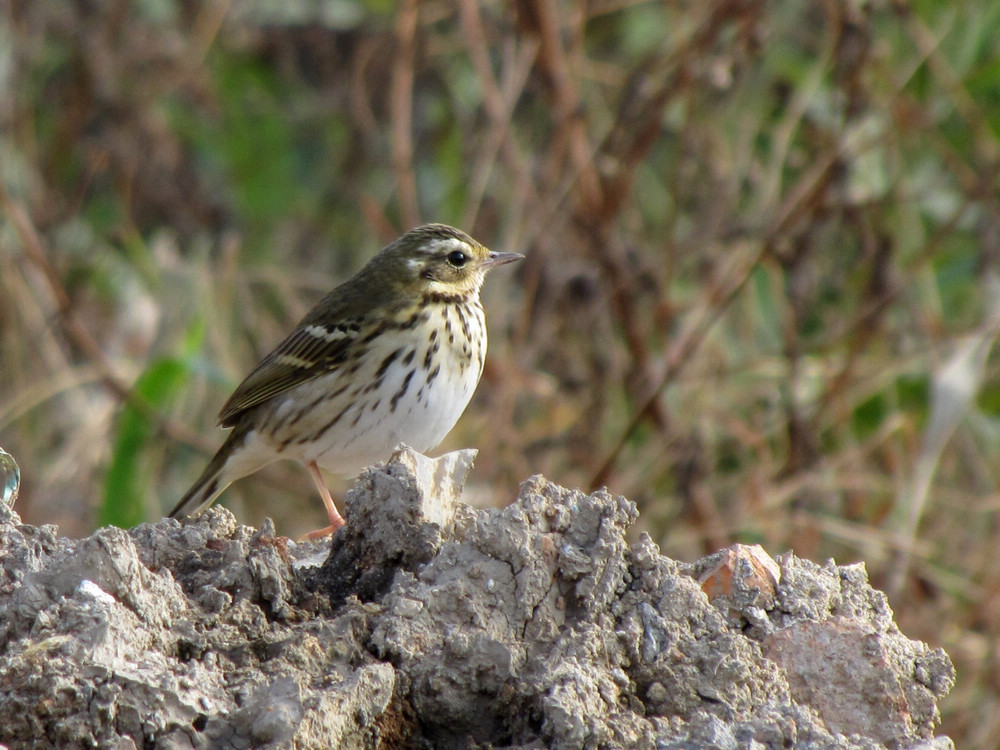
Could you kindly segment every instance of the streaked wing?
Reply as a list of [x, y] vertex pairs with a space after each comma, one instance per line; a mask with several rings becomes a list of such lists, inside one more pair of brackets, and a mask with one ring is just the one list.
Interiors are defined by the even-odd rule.
[[336, 369], [345, 361], [361, 327], [358, 320], [341, 320], [334, 324], [310, 323], [308, 318], [276, 348], [264, 358], [236, 389], [224, 406], [219, 417], [219, 424], [224, 427], [232, 426], [241, 413], [281, 393], [289, 390], [307, 381]]

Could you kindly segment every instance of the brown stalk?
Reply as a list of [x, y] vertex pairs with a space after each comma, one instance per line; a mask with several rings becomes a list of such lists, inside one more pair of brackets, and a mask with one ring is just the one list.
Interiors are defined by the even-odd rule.
[[392, 76], [390, 105], [392, 122], [392, 161], [399, 195], [401, 219], [406, 227], [419, 225], [419, 207], [413, 163], [412, 114], [415, 55], [415, 41], [417, 22], [417, 0], [404, 0], [398, 11], [396, 25], [396, 34], [398, 49]]

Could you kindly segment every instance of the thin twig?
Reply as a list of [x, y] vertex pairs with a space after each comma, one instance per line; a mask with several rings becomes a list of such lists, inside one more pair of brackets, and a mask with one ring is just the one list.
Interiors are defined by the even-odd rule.
[[392, 114], [392, 157], [400, 203], [401, 218], [407, 228], [419, 224], [419, 207], [413, 163], [412, 119], [415, 54], [415, 41], [417, 21], [417, 0], [404, 0], [398, 11], [396, 29], [398, 48], [392, 77], [390, 107]]
[[481, 86], [484, 108], [490, 119], [490, 127], [482, 138], [478, 156], [470, 175], [471, 182], [462, 226], [473, 228], [496, 161], [497, 153], [502, 149], [506, 160], [518, 179], [518, 183], [526, 188], [524, 199], [535, 203], [535, 189], [531, 179], [530, 169], [514, 140], [511, 121], [514, 106], [522, 94], [528, 79], [532, 61], [537, 51], [537, 42], [528, 39], [516, 47], [515, 64], [505, 67], [505, 84], [502, 88], [497, 82], [490, 65], [486, 35], [482, 23], [479, 4], [474, 0], [460, 0], [459, 7], [464, 41]]
[[744, 258], [735, 260], [732, 269], [724, 273], [718, 282], [710, 285], [702, 296], [702, 301], [688, 317], [684, 328], [673, 341], [665, 356], [665, 367], [658, 381], [652, 385], [647, 395], [641, 399], [621, 435], [589, 480], [588, 487], [595, 488], [605, 485], [624, 447], [639, 426], [653, 409], [662, 392], [676, 377], [706, 338], [709, 330], [721, 319], [720, 313], [732, 302], [743, 287], [765, 249], [765, 245], [760, 245]]

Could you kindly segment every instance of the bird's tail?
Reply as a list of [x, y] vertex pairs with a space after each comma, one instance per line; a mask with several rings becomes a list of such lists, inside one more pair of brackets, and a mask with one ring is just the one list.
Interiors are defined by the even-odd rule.
[[245, 436], [238, 426], [228, 437], [191, 488], [184, 495], [169, 514], [169, 518], [180, 518], [197, 515], [210, 506], [221, 493], [236, 479], [246, 472], [234, 473], [229, 465], [235, 451], [242, 447]]

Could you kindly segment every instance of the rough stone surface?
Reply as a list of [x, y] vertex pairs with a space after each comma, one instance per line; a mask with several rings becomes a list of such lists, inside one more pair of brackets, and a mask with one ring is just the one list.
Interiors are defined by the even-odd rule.
[[81, 541], [59, 537], [56, 528], [23, 526], [12, 510], [0, 508], [0, 743], [10, 748], [79, 747], [146, 748], [613, 748], [949, 748], [949, 739], [934, 736], [938, 701], [951, 687], [955, 676], [947, 654], [906, 638], [896, 629], [885, 596], [869, 587], [863, 566], [816, 565], [787, 554], [774, 564], [761, 549], [735, 547], [689, 565], [669, 560], [646, 535], [630, 543], [626, 534], [638, 515], [632, 502], [601, 491], [588, 495], [534, 477], [523, 483], [518, 500], [502, 510], [473, 510], [458, 500], [474, 454], [464, 451], [435, 461], [402, 449], [386, 466], [366, 470], [346, 499], [347, 526], [324, 545], [298, 545], [275, 535], [269, 522], [260, 531], [237, 525], [231, 513], [218, 507], [183, 525], [169, 519], [124, 531], [108, 527]]

